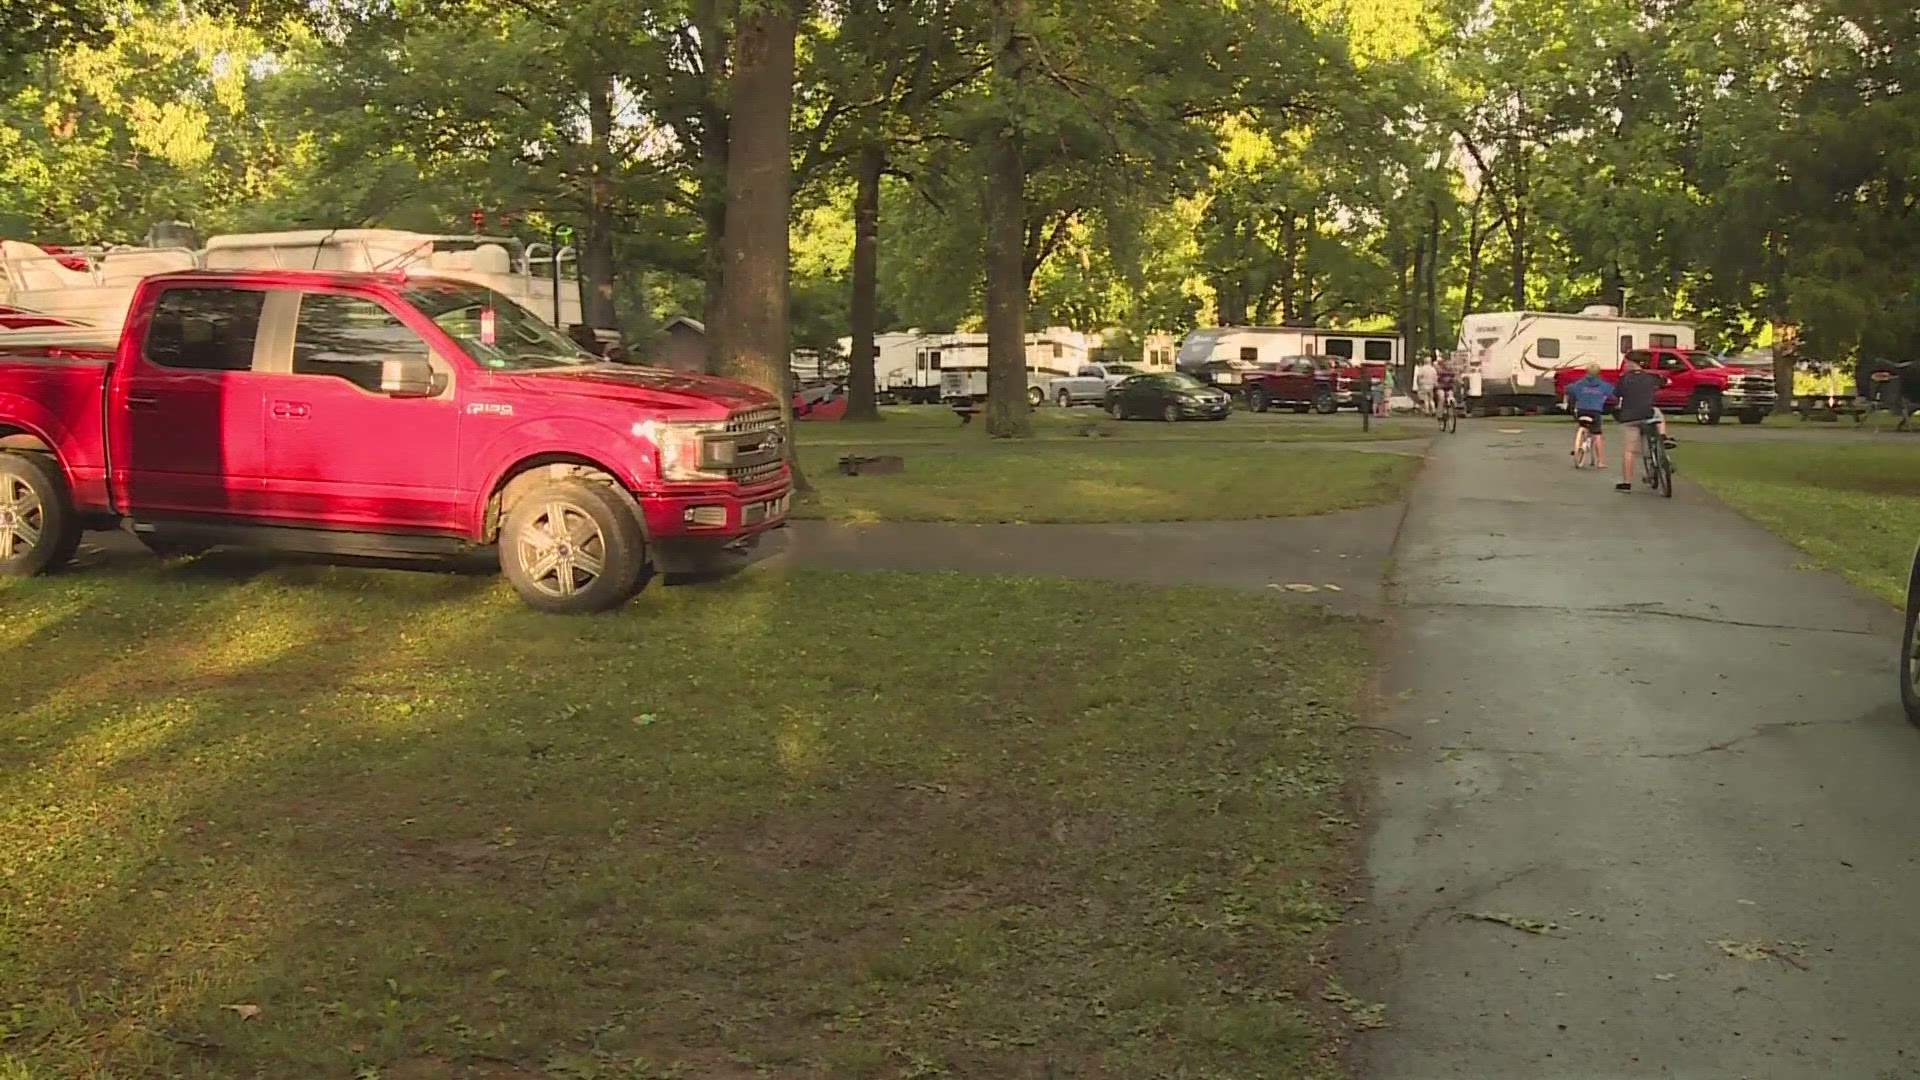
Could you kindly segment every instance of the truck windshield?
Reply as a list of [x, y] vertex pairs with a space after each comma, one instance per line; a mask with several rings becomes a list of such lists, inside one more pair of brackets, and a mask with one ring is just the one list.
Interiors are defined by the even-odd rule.
[[1726, 366], [1721, 360], [1711, 354], [1701, 351], [1690, 351], [1684, 355], [1693, 369], [1701, 369], [1718, 368]]
[[584, 351], [570, 339], [509, 298], [481, 286], [450, 282], [419, 283], [406, 290], [404, 297], [456, 341], [480, 364], [493, 370], [526, 370], [589, 365], [601, 362], [599, 358]]

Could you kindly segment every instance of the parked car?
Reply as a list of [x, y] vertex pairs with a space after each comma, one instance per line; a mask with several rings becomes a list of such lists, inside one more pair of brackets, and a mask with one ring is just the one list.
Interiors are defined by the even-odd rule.
[[1136, 374], [1118, 383], [1107, 391], [1105, 405], [1108, 412], [1116, 419], [1154, 418], [1174, 422], [1187, 419], [1224, 420], [1230, 415], [1232, 407], [1230, 395], [1183, 373]]
[[[1718, 424], [1725, 413], [1737, 413], [1742, 424], [1760, 424], [1776, 403], [1775, 381], [1770, 370], [1735, 365], [1700, 350], [1669, 348], [1631, 350], [1629, 357], [1666, 377], [1666, 384], [1656, 393], [1655, 404], [1665, 412], [1691, 412], [1699, 424]], [[1555, 392], [1564, 401], [1566, 388], [1584, 376], [1584, 371], [1565, 367], [1555, 373]], [[1602, 377], [1616, 384], [1624, 367], [1602, 372]]]
[[168, 272], [139, 281], [115, 345], [62, 345], [58, 330], [0, 330], [0, 575], [29, 575], [55, 568], [73, 557], [83, 530], [123, 527], [161, 554], [185, 554], [223, 545], [340, 554], [420, 557], [495, 545], [501, 567], [526, 604], [550, 612], [588, 612], [614, 607], [641, 590], [651, 572], [702, 569], [714, 552], [749, 544], [787, 518], [791, 487], [780, 401], [763, 390], [730, 380], [602, 362], [507, 297], [472, 282], [400, 274], [269, 270]]
[[1333, 414], [1354, 392], [1351, 377], [1339, 359], [1329, 356], [1298, 356], [1285, 358], [1242, 376], [1243, 395], [1249, 410], [1264, 413], [1273, 407], [1290, 408], [1302, 414], [1312, 409], [1322, 414]]
[[1075, 376], [1059, 377], [1048, 380], [1044, 391], [1046, 399], [1063, 408], [1080, 404], [1102, 404], [1110, 387], [1139, 372], [1137, 366], [1121, 363], [1094, 363], [1082, 366]]
[[1911, 565], [1905, 601], [1905, 620], [1900, 662], [1900, 694], [1905, 711], [1910, 721], [1920, 725], [1920, 550], [1916, 550]]

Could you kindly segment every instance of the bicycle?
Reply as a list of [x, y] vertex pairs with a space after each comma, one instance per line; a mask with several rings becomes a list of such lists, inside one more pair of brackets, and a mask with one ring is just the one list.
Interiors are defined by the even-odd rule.
[[1441, 392], [1442, 401], [1437, 410], [1437, 417], [1441, 431], [1447, 433], [1457, 432], [1458, 424], [1458, 412], [1457, 399], [1452, 391]]
[[1639, 425], [1642, 444], [1642, 475], [1644, 483], [1657, 490], [1666, 498], [1672, 498], [1674, 468], [1664, 438], [1659, 431], [1657, 421], [1649, 420]]
[[1597, 453], [1594, 434], [1582, 426], [1579, 437], [1579, 446], [1574, 457], [1574, 465], [1575, 469], [1598, 468], [1604, 467]]

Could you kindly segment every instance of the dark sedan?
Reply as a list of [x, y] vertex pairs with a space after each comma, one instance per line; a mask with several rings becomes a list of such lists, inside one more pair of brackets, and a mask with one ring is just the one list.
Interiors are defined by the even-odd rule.
[[1180, 373], [1138, 374], [1119, 382], [1106, 392], [1105, 408], [1115, 419], [1151, 418], [1172, 422], [1189, 419], [1224, 420], [1232, 412], [1231, 400], [1228, 395], [1188, 375]]

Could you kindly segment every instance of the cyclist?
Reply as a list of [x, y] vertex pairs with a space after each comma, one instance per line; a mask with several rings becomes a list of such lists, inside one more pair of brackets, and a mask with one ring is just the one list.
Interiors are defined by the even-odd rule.
[[1434, 398], [1437, 412], [1442, 412], [1454, 406], [1456, 376], [1452, 369], [1451, 362], [1440, 358], [1435, 365], [1436, 369], [1434, 375], [1435, 393]]
[[1568, 407], [1576, 417], [1576, 428], [1572, 453], [1576, 468], [1581, 467], [1582, 452], [1588, 442], [1592, 444], [1596, 463], [1604, 462], [1603, 419], [1606, 406], [1615, 393], [1616, 386], [1600, 377], [1600, 366], [1596, 363], [1588, 363], [1584, 377], [1570, 385], [1566, 391]]
[[1665, 375], [1647, 369], [1630, 353], [1626, 358], [1625, 369], [1615, 389], [1621, 402], [1615, 417], [1622, 427], [1623, 481], [1616, 485], [1616, 490], [1624, 493], [1631, 492], [1634, 466], [1646, 425], [1652, 424], [1666, 447], [1671, 448], [1676, 444], [1668, 435], [1664, 416], [1653, 403], [1656, 391], [1668, 381]]

